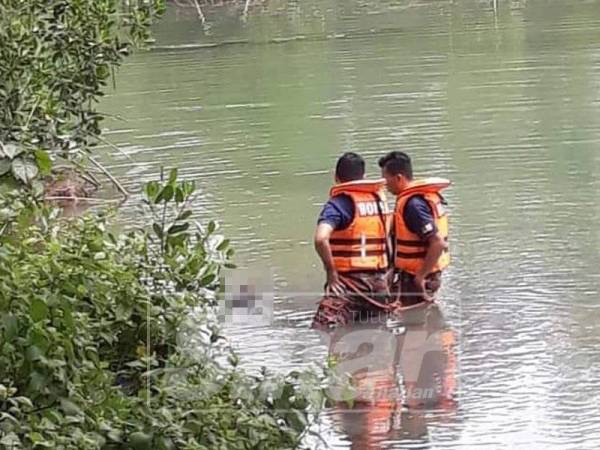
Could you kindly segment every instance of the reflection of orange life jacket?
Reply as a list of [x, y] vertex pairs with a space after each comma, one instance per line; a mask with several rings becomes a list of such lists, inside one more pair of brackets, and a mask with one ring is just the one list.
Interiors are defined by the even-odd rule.
[[331, 247], [335, 268], [341, 272], [369, 270], [379, 270], [388, 268], [387, 245], [387, 221], [389, 213], [384, 191], [384, 181], [377, 181], [358, 180], [335, 185], [330, 192], [330, 197], [344, 194], [350, 197], [354, 204], [354, 218], [348, 227], [342, 230], [333, 230], [329, 242]]
[[[395, 268], [415, 275], [420, 270], [424, 262], [427, 251], [428, 244], [417, 235], [409, 230], [404, 221], [404, 209], [409, 199], [416, 195], [422, 196], [427, 202], [431, 208], [437, 230], [443, 239], [448, 240], [448, 216], [444, 206], [445, 202], [440, 192], [450, 185], [450, 181], [440, 178], [428, 178], [412, 182], [409, 187], [398, 195], [396, 203], [394, 224], [395, 230], [396, 247]], [[450, 257], [448, 252], [444, 251], [431, 272], [441, 271], [449, 265]]]
[[457, 362], [455, 344], [455, 336], [453, 331], [449, 329], [442, 331], [441, 342], [444, 353], [447, 355], [447, 363], [442, 383], [442, 389], [440, 402], [440, 406], [444, 409], [450, 410], [455, 407], [455, 402], [454, 398], [456, 391], [456, 380]]

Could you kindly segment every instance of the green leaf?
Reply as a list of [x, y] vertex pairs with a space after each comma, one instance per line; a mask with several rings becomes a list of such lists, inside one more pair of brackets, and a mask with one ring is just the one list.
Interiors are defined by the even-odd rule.
[[52, 166], [52, 162], [50, 157], [48, 153], [44, 150], [38, 149], [35, 153], [36, 162], [41, 174], [43, 175], [47, 175], [51, 172]]
[[9, 314], [5, 314], [2, 320], [2, 323], [4, 331], [4, 336], [7, 341], [11, 341], [18, 333], [18, 322], [16, 316]]
[[141, 432], [133, 432], [129, 437], [129, 442], [133, 450], [152, 450], [152, 435]]
[[[0, 413], [0, 423], [6, 420], [12, 422], [12, 425], [18, 427], [19, 425], [19, 420], [10, 414], [6, 413]], [[2, 441], [0, 441], [0, 446], [2, 443]], [[1, 397], [0, 397], [1, 400], [3, 398]]]
[[65, 415], [70, 416], [80, 416], [84, 415], [83, 411], [76, 404], [69, 400], [65, 398], [61, 398], [60, 402], [61, 408], [65, 414]]
[[173, 235], [169, 236], [167, 240], [168, 244], [172, 247], [182, 247], [185, 242], [187, 238], [187, 234], [181, 234], [177, 235]]
[[34, 406], [30, 398], [29, 398], [25, 396], [17, 396], [19, 397], [14, 397], [13, 400], [14, 400], [19, 403], [19, 404], [24, 405], [29, 409], [31, 410], [34, 409]]
[[68, 330], [72, 330], [74, 327], [74, 320], [72, 310], [73, 309], [69, 306], [65, 306], [67, 307], [63, 307], [63, 323]]
[[212, 234], [217, 228], [217, 223], [214, 221], [210, 221], [208, 225], [208, 234]]
[[43, 351], [33, 344], [26, 349], [25, 354], [27, 360], [32, 361], [36, 361], [40, 360], [43, 356]]
[[4, 448], [11, 449], [18, 449], [23, 447], [19, 438], [14, 432], [10, 432], [4, 436], [0, 440], [0, 446], [1, 444]]
[[160, 436], [157, 443], [158, 445], [158, 450], [175, 450], [175, 445], [172, 440], [168, 437]]
[[0, 152], [4, 158], [5, 157], [6, 157], [10, 159], [14, 159], [17, 156], [23, 152], [23, 148], [18, 146], [14, 144], [4, 144], [0, 143]]
[[185, 210], [187, 211], [183, 211], [177, 218], [177, 220], [185, 220], [189, 218], [193, 213], [191, 210]]
[[168, 202], [172, 200], [174, 193], [174, 191], [173, 186], [169, 185], [164, 186], [160, 193], [158, 195], [155, 201], [155, 203], [159, 203], [162, 201]]
[[1, 160], [0, 158], [0, 176], [2, 176], [11, 171], [12, 163], [10, 159], [6, 158], [2, 158]]
[[178, 169], [176, 168], [172, 168], [169, 174], [168, 181], [169, 184], [172, 184], [176, 182], [178, 174]]
[[289, 414], [288, 419], [293, 428], [299, 433], [308, 427], [308, 422], [304, 413], [296, 409], [291, 409]]
[[230, 240], [229, 239], [225, 239], [216, 247], [217, 251], [223, 251], [229, 246], [230, 242]]
[[123, 437], [122, 434], [123, 434], [121, 430], [111, 430], [107, 435], [108, 439], [113, 442], [122, 442]]
[[200, 281], [200, 285], [202, 286], [206, 286], [210, 284], [216, 280], [217, 276], [216, 274], [212, 273], [211, 274], [205, 275]]
[[36, 432], [33, 432], [29, 434], [29, 439], [32, 441], [34, 449], [36, 447], [53, 447], [52, 443], [48, 442], [40, 433]]
[[34, 298], [31, 303], [30, 308], [30, 315], [34, 322], [37, 322], [43, 320], [47, 317], [48, 313], [48, 306], [44, 301], [39, 298]]
[[175, 196], [176, 202], [180, 203], [184, 201], [185, 200], [185, 196], [184, 192], [182, 188], [178, 186], [175, 190]]
[[150, 201], [154, 202], [157, 195], [159, 191], [160, 187], [159, 183], [156, 181], [150, 181], [152, 182], [148, 182], [145, 186], [145, 192], [147, 197]]
[[163, 235], [163, 230], [161, 226], [157, 223], [153, 223], [152, 227], [154, 232], [159, 239], [162, 239]]
[[50, 380], [46, 375], [36, 371], [35, 371], [30, 374], [29, 388], [35, 391], [39, 391], [48, 385]]
[[32, 161], [19, 158], [13, 161], [12, 166], [12, 172], [15, 178], [21, 181], [26, 184], [29, 184], [37, 175], [39, 171], [37, 165]]
[[184, 181], [183, 186], [183, 188], [187, 196], [191, 195], [195, 190], [195, 182], [193, 181]]
[[183, 223], [185, 224], [173, 225], [168, 229], [168, 234], [172, 235], [186, 231], [189, 227], [189, 223]]

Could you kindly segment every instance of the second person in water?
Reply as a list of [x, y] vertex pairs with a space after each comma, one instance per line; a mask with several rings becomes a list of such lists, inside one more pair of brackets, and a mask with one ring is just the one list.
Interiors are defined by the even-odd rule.
[[451, 184], [447, 179], [433, 177], [414, 179], [410, 157], [404, 152], [395, 151], [389, 153], [378, 161], [388, 190], [396, 197], [391, 234], [394, 245], [394, 281], [391, 290], [403, 306], [410, 306], [423, 301], [430, 301], [441, 286], [441, 274], [449, 265], [448, 239], [449, 231], [446, 202], [440, 192]]

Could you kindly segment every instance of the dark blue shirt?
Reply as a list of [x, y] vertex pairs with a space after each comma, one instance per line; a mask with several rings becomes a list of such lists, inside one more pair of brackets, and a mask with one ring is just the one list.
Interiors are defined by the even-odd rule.
[[431, 208], [425, 199], [419, 195], [415, 195], [408, 200], [405, 206], [403, 215], [404, 221], [409, 231], [418, 235], [421, 239], [426, 240], [437, 232], [437, 229]]
[[319, 224], [324, 222], [330, 224], [334, 230], [342, 230], [346, 228], [351, 224], [354, 217], [354, 202], [348, 195], [340, 194], [328, 200], [325, 204], [319, 216], [318, 221]]

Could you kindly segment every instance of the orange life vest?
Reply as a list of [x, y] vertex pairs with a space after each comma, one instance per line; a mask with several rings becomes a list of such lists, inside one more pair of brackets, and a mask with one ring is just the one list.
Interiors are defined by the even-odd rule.
[[[416, 234], [410, 231], [404, 222], [404, 209], [409, 199], [416, 195], [422, 196], [431, 208], [438, 233], [447, 241], [449, 232], [448, 223], [448, 216], [444, 205], [444, 201], [440, 192], [451, 184], [449, 180], [434, 177], [412, 182], [409, 187], [400, 193], [397, 198], [394, 218], [395, 252], [395, 268], [415, 275], [422, 268], [427, 251], [428, 243], [424, 241]], [[450, 257], [448, 252], [444, 251], [431, 272], [443, 271], [449, 265]]]
[[358, 180], [335, 185], [330, 191], [330, 197], [344, 194], [350, 197], [354, 204], [354, 218], [348, 227], [342, 230], [334, 230], [329, 241], [331, 247], [335, 269], [341, 272], [372, 270], [382, 270], [388, 267], [387, 243], [388, 235], [388, 220], [390, 216], [384, 190], [385, 181], [381, 180], [376, 181]]

